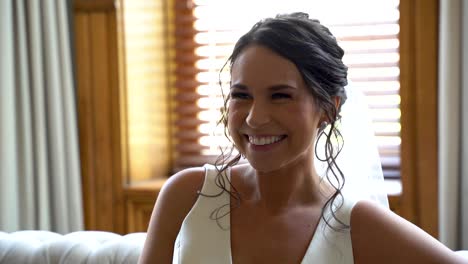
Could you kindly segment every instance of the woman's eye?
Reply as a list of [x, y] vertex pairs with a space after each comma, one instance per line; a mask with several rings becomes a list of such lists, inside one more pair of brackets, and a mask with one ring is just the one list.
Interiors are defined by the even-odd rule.
[[272, 95], [272, 99], [288, 99], [292, 98], [291, 95], [284, 93], [275, 93]]
[[249, 94], [240, 92], [235, 92], [231, 93], [231, 98], [236, 99], [248, 99], [250, 97]]

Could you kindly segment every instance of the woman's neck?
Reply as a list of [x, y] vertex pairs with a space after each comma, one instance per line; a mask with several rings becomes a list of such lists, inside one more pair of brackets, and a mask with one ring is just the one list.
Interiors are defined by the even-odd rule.
[[306, 161], [299, 161], [271, 171], [258, 171], [246, 164], [239, 176], [240, 186], [239, 191], [243, 200], [248, 203], [273, 214], [277, 214], [289, 209], [304, 206], [322, 205], [330, 193], [330, 189], [319, 178], [312, 161], [309, 159]]

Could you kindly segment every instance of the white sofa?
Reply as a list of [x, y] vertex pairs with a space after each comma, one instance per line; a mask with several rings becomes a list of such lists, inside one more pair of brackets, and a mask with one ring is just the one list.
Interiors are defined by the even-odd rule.
[[[146, 238], [146, 233], [134, 233], [123, 236], [114, 233], [98, 231], [83, 231], [62, 235], [56, 233], [45, 231], [17, 231], [19, 232], [9, 233], [0, 232], [0, 264], [79, 264], [132, 264], [137, 263]], [[458, 251], [457, 253], [467, 258], [468, 264], [468, 251]]]
[[134, 233], [123, 236], [114, 233], [98, 231], [83, 231], [62, 235], [47, 231], [17, 231], [19, 232], [8, 233], [0, 232], [0, 264], [7, 264], [73, 264], [77, 263], [84, 264], [132, 264], [137, 263], [146, 238], [146, 233]]

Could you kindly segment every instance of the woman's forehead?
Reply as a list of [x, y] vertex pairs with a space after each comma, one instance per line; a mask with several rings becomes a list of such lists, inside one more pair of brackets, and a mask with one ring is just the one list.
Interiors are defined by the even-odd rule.
[[303, 83], [302, 77], [294, 63], [283, 57], [266, 47], [259, 45], [250, 45], [242, 51], [234, 62], [231, 69], [231, 83], [242, 83], [251, 82], [253, 86], [257, 82], [276, 84], [275, 83], [293, 84], [297, 86]]

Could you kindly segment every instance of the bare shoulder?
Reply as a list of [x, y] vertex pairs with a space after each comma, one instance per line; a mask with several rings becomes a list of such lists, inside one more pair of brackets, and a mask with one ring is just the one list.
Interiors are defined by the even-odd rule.
[[354, 207], [351, 213], [351, 236], [355, 263], [467, 263], [444, 245], [415, 225], [399, 216], [391, 211], [369, 201], [359, 201]]
[[160, 260], [160, 263], [171, 263], [172, 259], [172, 254], [175, 240], [185, 217], [193, 206], [198, 197], [198, 191], [203, 187], [205, 171], [202, 167], [187, 169], [179, 172], [170, 177], [165, 183], [159, 193], [152, 214], [148, 229], [146, 242], [139, 263], [151, 263], [155, 259]]
[[[202, 167], [197, 167], [193, 168], [189, 168], [178, 172], [170, 177], [165, 183], [162, 188], [159, 195], [172, 197], [174, 194], [180, 198], [181, 193], [179, 193], [183, 191], [187, 191], [190, 193], [192, 192], [197, 195], [197, 191], [200, 190], [203, 185], [204, 180], [205, 176], [205, 169]], [[189, 193], [184, 192], [185, 195]]]
[[183, 170], [175, 174], [168, 179], [163, 186], [158, 195], [152, 217], [159, 212], [162, 215], [177, 216], [180, 214], [186, 215], [195, 202], [198, 196], [198, 192], [203, 187], [205, 171], [201, 166], [196, 168], [191, 168]]

